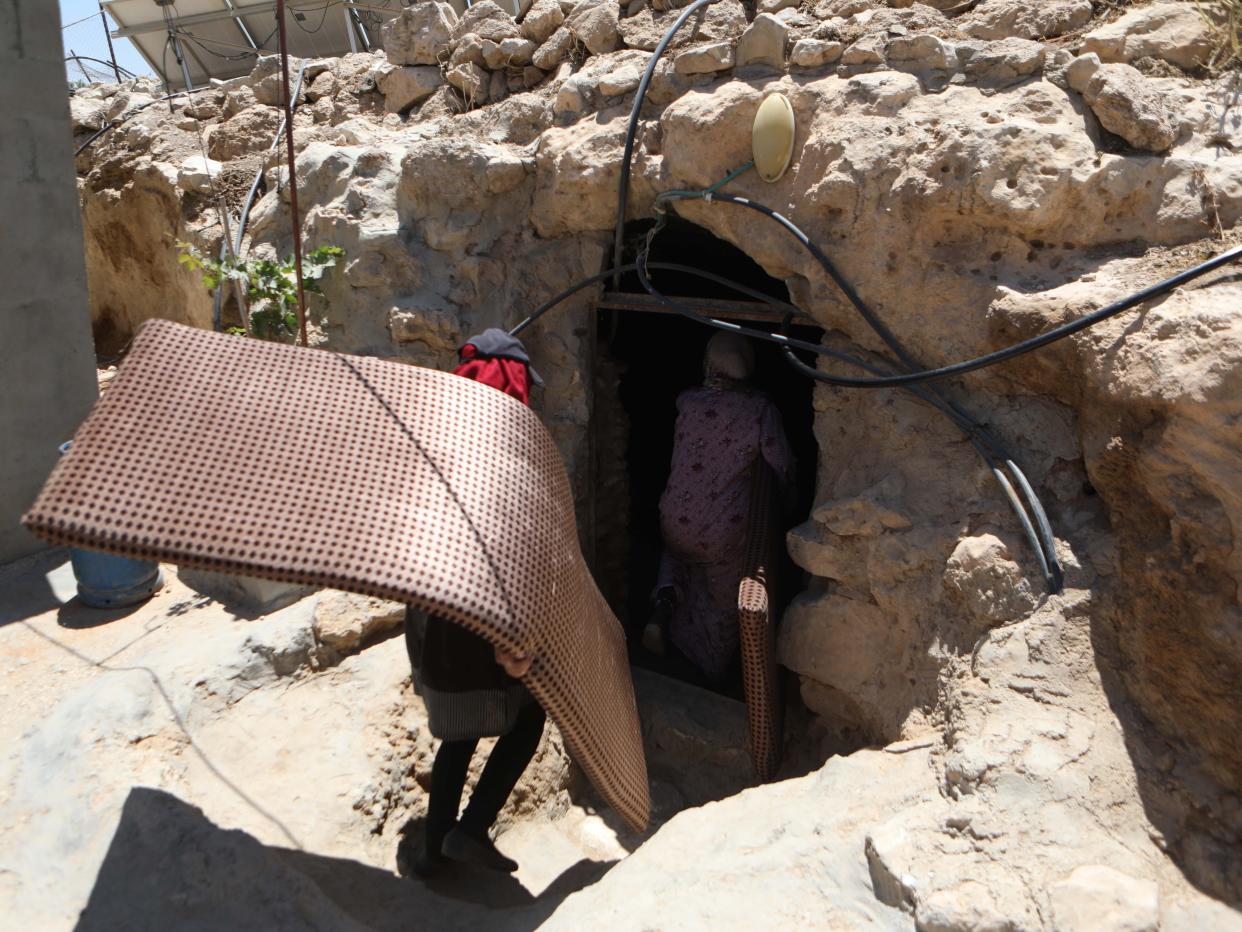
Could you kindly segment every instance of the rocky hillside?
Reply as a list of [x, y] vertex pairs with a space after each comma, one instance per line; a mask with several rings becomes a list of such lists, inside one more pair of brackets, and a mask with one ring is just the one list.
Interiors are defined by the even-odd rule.
[[[817, 388], [813, 406], [820, 455], [814, 508], [788, 535], [789, 551], [811, 580], [784, 618], [780, 650], [820, 731], [885, 750], [833, 759], [819, 772], [680, 815], [606, 878], [570, 899], [551, 920], [567, 925], [603, 914], [634, 928], [746, 916], [750, 925], [889, 923], [903, 909], [921, 929], [1242, 928], [1242, 783], [1242, 558], [1234, 540], [1242, 522], [1242, 281], [1228, 268], [1051, 348], [955, 381], [949, 393], [1009, 443], [1048, 507], [1068, 585], [1051, 597], [1001, 492], [956, 428], [907, 394]], [[990, 351], [1102, 306], [1235, 244], [1242, 205], [1242, 125], [1236, 72], [1220, 71], [1216, 28], [1194, 3], [984, 0], [973, 2], [719, 0], [692, 18], [656, 69], [635, 150], [630, 219], [649, 218], [658, 191], [709, 186], [750, 158], [750, 125], [761, 97], [778, 89], [791, 100], [799, 127], [791, 170], [773, 186], [745, 174], [728, 187], [778, 211], [807, 231], [923, 363], [940, 364]], [[386, 53], [306, 63], [295, 126], [303, 230], [309, 243], [344, 246], [345, 266], [325, 278], [312, 341], [333, 349], [444, 366], [457, 340], [487, 325], [511, 325], [552, 294], [607, 266], [627, 117], [643, 68], [677, 11], [661, 0], [535, 0], [517, 19], [485, 0], [460, 17], [431, 0], [414, 5], [384, 31]], [[287, 187], [270, 147], [280, 121], [275, 62], [262, 58], [252, 75], [139, 111], [78, 157], [94, 316], [101, 343], [119, 349], [138, 322], [158, 315], [211, 327], [212, 297], [177, 261], [176, 239], [219, 251], [222, 207], [235, 211], [257, 170], [266, 178], [247, 236], [256, 256], [290, 253]], [[549, 383], [539, 402], [586, 504], [591, 498], [590, 418], [603, 382], [589, 290], [529, 332], [534, 362]], [[779, 226], [730, 205], [682, 201], [677, 213], [746, 252], [824, 327], [833, 345], [859, 354], [883, 349], [822, 270]], [[159, 95], [144, 83], [86, 88], [72, 100], [79, 139]]]

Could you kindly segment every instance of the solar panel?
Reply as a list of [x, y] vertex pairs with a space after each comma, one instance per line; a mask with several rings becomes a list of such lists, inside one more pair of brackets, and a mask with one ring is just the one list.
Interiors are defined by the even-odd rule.
[[[212, 78], [226, 79], [250, 73], [258, 56], [277, 52], [275, 0], [170, 0], [103, 0], [104, 8], [117, 26], [113, 38], [130, 40], [158, 76], [173, 88], [184, 89], [187, 75], [192, 86], [200, 86]], [[287, 36], [290, 55], [301, 58], [333, 57], [378, 46], [381, 22], [399, 14], [406, 0], [299, 0], [287, 4]]]

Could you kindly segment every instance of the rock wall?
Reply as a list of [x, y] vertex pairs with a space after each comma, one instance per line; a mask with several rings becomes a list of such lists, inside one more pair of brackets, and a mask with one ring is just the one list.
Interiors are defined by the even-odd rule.
[[[921, 928], [1088, 928], [1113, 899], [1154, 904], [1130, 927], [1196, 927], [1193, 887], [1236, 905], [1242, 825], [1242, 619], [1235, 531], [1242, 523], [1239, 283], [1227, 269], [1042, 352], [956, 380], [948, 391], [1011, 445], [1048, 506], [1068, 585], [1052, 598], [998, 487], [956, 428], [907, 394], [817, 388], [815, 404], [820, 470], [815, 507], [788, 535], [789, 551], [811, 580], [783, 620], [779, 651], [820, 723], [857, 743], [928, 742], [924, 802], [865, 832], [870, 881], [880, 901], [913, 912]], [[1114, 4], [996, 0], [962, 4], [825, 0], [809, 5], [721, 0], [696, 16], [657, 67], [637, 140], [629, 218], [648, 217], [657, 191], [710, 185], [750, 157], [750, 120], [765, 93], [784, 92], [799, 122], [793, 164], [774, 186], [745, 174], [730, 187], [788, 216], [816, 241], [919, 359], [934, 365], [990, 351], [1106, 304], [1233, 244], [1242, 204], [1242, 128], [1235, 75], [1208, 72], [1214, 39], [1190, 3]], [[487, 0], [458, 18], [447, 6], [422, 1], [390, 24], [386, 54], [311, 63], [295, 128], [306, 240], [344, 246], [348, 259], [314, 310], [317, 344], [444, 367], [459, 339], [485, 326], [511, 325], [549, 296], [606, 266], [626, 120], [649, 53], [678, 12], [661, 1], [536, 0], [518, 21]], [[96, 320], [122, 334], [149, 315], [204, 322], [211, 303], [156, 240], [172, 233], [218, 249], [220, 199], [230, 165], [266, 164], [267, 187], [248, 232], [257, 255], [289, 252], [287, 197], [277, 162], [262, 155], [276, 122], [270, 61], [251, 75], [202, 91], [187, 109], [147, 108], [79, 158], [93, 284]], [[590, 422], [597, 371], [590, 290], [530, 330], [529, 348], [549, 385], [538, 402], [574, 476], [585, 540], [593, 539]], [[842, 348], [866, 354], [883, 348], [795, 239], [758, 215], [729, 205], [682, 202], [679, 214], [749, 253]], [[142, 88], [94, 88], [74, 101], [75, 115], [138, 94]], [[778, 806], [776, 787], [722, 805]], [[218, 165], [204, 186], [198, 134]]]

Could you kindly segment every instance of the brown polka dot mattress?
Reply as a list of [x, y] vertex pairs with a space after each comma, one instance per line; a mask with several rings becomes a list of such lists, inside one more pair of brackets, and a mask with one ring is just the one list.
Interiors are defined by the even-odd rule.
[[603, 797], [636, 829], [645, 826], [650, 812], [646, 769], [623, 633], [588, 572], [579, 548], [570, 486], [558, 451], [537, 416], [521, 403], [487, 386], [426, 368], [211, 333], [163, 321], [145, 324], [108, 392], [78, 432], [23, 523], [53, 542], [232, 573], [326, 586], [403, 601], [453, 619], [503, 648], [535, 658], [524, 682], [562, 731], [568, 748]]

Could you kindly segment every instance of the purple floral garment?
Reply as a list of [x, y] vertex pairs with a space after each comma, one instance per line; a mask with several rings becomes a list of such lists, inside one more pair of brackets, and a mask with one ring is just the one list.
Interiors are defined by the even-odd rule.
[[726, 677], [739, 645], [737, 594], [743, 567], [752, 466], [760, 454], [769, 463], [779, 481], [787, 486], [792, 482], [793, 460], [777, 409], [768, 397], [757, 392], [703, 387], [689, 390], [679, 395], [670, 477], [660, 501], [660, 517], [664, 548], [657, 587], [672, 586], [676, 592], [676, 609], [669, 628], [672, 643], [707, 676], [717, 681]]

